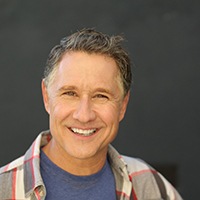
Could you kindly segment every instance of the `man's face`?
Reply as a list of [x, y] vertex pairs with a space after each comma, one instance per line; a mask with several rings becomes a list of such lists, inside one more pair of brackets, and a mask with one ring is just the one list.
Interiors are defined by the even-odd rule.
[[89, 54], [82, 52], [71, 52], [64, 55], [58, 67], [57, 71], [53, 80], [49, 87], [47, 89], [42, 82], [43, 95], [45, 107], [50, 116], [50, 130], [53, 137], [51, 141], [52, 145], [51, 146], [55, 155], [79, 159], [96, 158], [106, 154], [109, 143], [111, 143], [117, 134], [119, 122], [123, 119], [128, 101], [128, 94], [124, 99], [121, 83], [119, 79], [118, 70], [115, 62], [113, 59], [106, 56], [95, 54]]

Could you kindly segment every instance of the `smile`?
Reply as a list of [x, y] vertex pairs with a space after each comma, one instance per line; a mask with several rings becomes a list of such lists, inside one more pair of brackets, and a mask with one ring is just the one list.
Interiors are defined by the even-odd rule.
[[75, 128], [71, 128], [72, 132], [79, 135], [84, 136], [89, 136], [93, 135], [96, 131], [96, 129], [90, 129], [86, 130]]

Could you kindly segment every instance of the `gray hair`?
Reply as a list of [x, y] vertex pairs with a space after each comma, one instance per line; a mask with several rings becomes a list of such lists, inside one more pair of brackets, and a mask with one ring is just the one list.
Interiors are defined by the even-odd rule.
[[124, 95], [126, 95], [130, 89], [132, 80], [131, 64], [130, 59], [128, 54], [122, 46], [121, 43], [124, 40], [122, 36], [109, 36], [100, 32], [98, 32], [93, 29], [85, 29], [78, 31], [67, 37], [63, 38], [60, 42], [60, 44], [55, 46], [51, 51], [47, 60], [44, 72], [44, 82], [47, 87], [54, 77], [57, 67], [63, 56], [68, 52], [73, 52], [80, 51], [85, 52], [90, 54], [94, 53], [108, 56], [115, 60], [119, 70], [119, 73], [124, 91]]

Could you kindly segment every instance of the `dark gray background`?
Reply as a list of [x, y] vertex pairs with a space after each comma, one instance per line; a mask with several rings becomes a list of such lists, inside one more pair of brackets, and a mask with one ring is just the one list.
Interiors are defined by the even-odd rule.
[[200, 52], [200, 0], [194, 0], [100, 0], [76, 0], [72, 1], [66, 0], [0, 0], [0, 127], [0, 166], [23, 154], [40, 131], [48, 128], [48, 117], [44, 110], [41, 95], [40, 86], [43, 70], [49, 51], [61, 38], [75, 30], [87, 27], [94, 27], [98, 30], [111, 34], [124, 34], [127, 40], [126, 45], [136, 66], [134, 70], [134, 84], [126, 118], [121, 125], [120, 132], [114, 144], [121, 153], [141, 158], [154, 165], [172, 168], [172, 179], [176, 179], [175, 183], [177, 188], [186, 200], [199, 199], [199, 174], [200, 163], [198, 154], [200, 150], [199, 143], [200, 96], [199, 92], [200, 64], [199, 58]]

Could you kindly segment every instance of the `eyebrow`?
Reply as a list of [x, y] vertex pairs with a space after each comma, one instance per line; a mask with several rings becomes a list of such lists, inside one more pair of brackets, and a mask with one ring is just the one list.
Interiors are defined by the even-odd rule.
[[77, 87], [73, 86], [64, 86], [58, 89], [58, 91], [59, 91], [63, 92], [61, 91], [72, 90], [77, 90]]
[[[114, 92], [106, 88], [105, 88], [100, 87], [96, 88], [92, 91], [94, 92], [98, 92], [105, 93], [109, 94], [114, 95]], [[70, 86], [64, 86], [58, 89], [59, 92], [62, 92], [68, 90], [77, 90], [79, 89], [75, 86], [71, 85], [72, 86], [68, 85]]]
[[112, 94], [114, 93], [110, 90], [105, 88], [99, 88], [101, 87], [97, 88], [93, 91], [98, 92], [100, 92], [105, 93]]
[[105, 88], [99, 88], [101, 87], [97, 88], [93, 91], [96, 92], [98, 92], [103, 93], [108, 95], [114, 99], [115, 99], [115, 100], [119, 98], [119, 94], [117, 94], [114, 90], [110, 90]]

